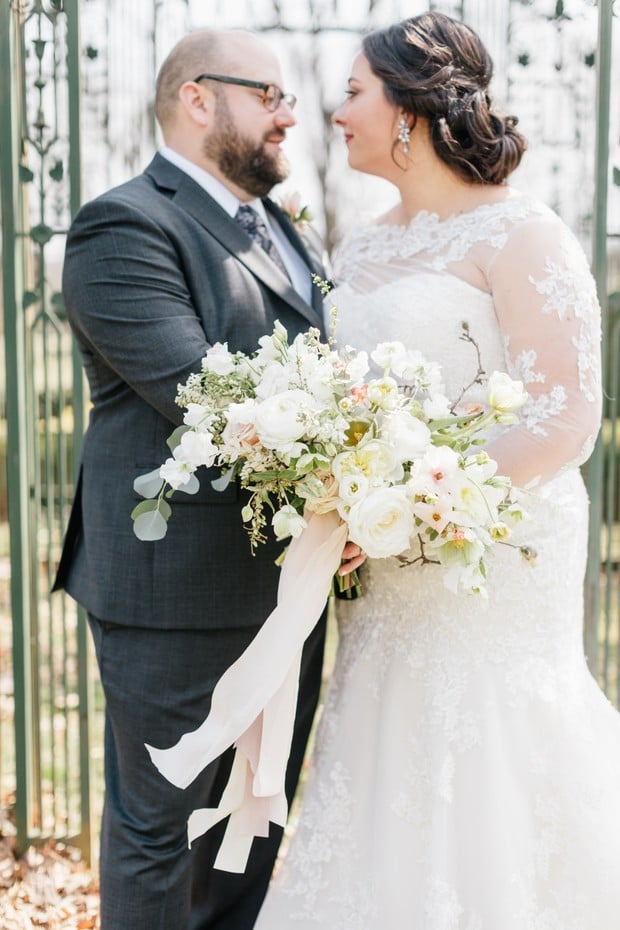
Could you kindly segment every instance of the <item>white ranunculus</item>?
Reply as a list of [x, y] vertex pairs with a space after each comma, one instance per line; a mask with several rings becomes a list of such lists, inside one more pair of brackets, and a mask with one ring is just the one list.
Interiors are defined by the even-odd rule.
[[524, 391], [522, 382], [513, 380], [507, 373], [496, 371], [489, 378], [487, 390], [487, 399], [490, 406], [496, 411], [501, 414], [511, 413], [520, 408], [528, 400], [528, 394]]
[[396, 341], [379, 343], [371, 354], [371, 358], [376, 365], [384, 369], [391, 369], [397, 372], [400, 368], [406, 364], [407, 358], [407, 351], [403, 343]]
[[272, 519], [272, 525], [277, 539], [281, 540], [290, 536], [297, 538], [307, 526], [305, 519], [290, 505], [284, 505], [280, 510], [275, 513]]
[[399, 554], [409, 547], [411, 537], [414, 531], [414, 520], [412, 508], [403, 487], [388, 487], [375, 489], [351, 507], [348, 515], [349, 529], [349, 538], [360, 546], [370, 558], [381, 558]]
[[425, 453], [430, 446], [431, 434], [427, 425], [404, 410], [398, 410], [389, 415], [382, 427], [381, 437], [392, 446], [401, 462], [413, 461]]
[[293, 373], [286, 365], [274, 364], [269, 364], [261, 374], [255, 388], [256, 398], [259, 400], [264, 400], [269, 397], [279, 394], [289, 389], [291, 378]]
[[233, 357], [229, 351], [227, 343], [216, 343], [209, 348], [202, 362], [202, 366], [203, 370], [211, 371], [219, 375], [225, 375], [230, 373], [234, 370], [235, 366]]
[[254, 416], [254, 426], [261, 441], [265, 447], [281, 452], [289, 452], [297, 441], [301, 438], [305, 431], [304, 418], [305, 413], [316, 409], [315, 401], [308, 393], [300, 390], [287, 390], [267, 398], [256, 405]]

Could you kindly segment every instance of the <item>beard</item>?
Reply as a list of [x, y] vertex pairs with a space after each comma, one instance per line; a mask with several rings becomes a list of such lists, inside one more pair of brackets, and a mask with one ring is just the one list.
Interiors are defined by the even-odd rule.
[[221, 94], [218, 98], [215, 112], [217, 124], [213, 132], [204, 142], [203, 152], [206, 157], [214, 161], [224, 177], [254, 197], [265, 197], [275, 185], [286, 179], [289, 173], [289, 163], [282, 152], [269, 152], [264, 145], [270, 139], [279, 141], [284, 138], [284, 133], [274, 128], [269, 131], [258, 144], [240, 132], [235, 124], [232, 114], [224, 98]]

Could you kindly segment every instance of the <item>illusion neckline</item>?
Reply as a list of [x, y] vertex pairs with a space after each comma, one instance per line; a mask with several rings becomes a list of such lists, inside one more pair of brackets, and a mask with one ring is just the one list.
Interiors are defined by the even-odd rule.
[[437, 228], [443, 227], [460, 220], [465, 220], [480, 213], [491, 214], [500, 208], [504, 208], [528, 202], [529, 197], [514, 188], [510, 188], [510, 194], [504, 200], [486, 203], [480, 203], [469, 209], [450, 214], [442, 219], [437, 211], [421, 210], [414, 214], [407, 223], [379, 223], [375, 221], [372, 225], [377, 230], [383, 229], [388, 230], [407, 231], [417, 224], [431, 225]]

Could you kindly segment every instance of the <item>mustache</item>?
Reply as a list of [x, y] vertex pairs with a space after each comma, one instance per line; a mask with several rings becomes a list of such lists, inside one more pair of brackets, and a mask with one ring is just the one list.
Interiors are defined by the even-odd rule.
[[273, 142], [280, 143], [285, 141], [286, 135], [284, 132], [277, 132], [275, 133], [271, 132], [267, 132], [263, 138], [263, 142]]

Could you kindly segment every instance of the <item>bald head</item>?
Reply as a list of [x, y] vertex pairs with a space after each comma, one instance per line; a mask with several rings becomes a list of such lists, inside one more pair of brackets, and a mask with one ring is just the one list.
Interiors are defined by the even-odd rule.
[[[263, 58], [272, 54], [266, 45], [257, 37], [251, 33], [238, 30], [221, 31], [209, 30], [200, 30], [187, 35], [176, 44], [161, 66], [156, 83], [155, 114], [163, 132], [174, 120], [179, 102], [179, 90], [184, 83], [192, 80], [202, 72], [221, 73], [237, 77], [245, 65], [255, 57]], [[214, 92], [218, 93], [218, 88], [214, 85]]]

